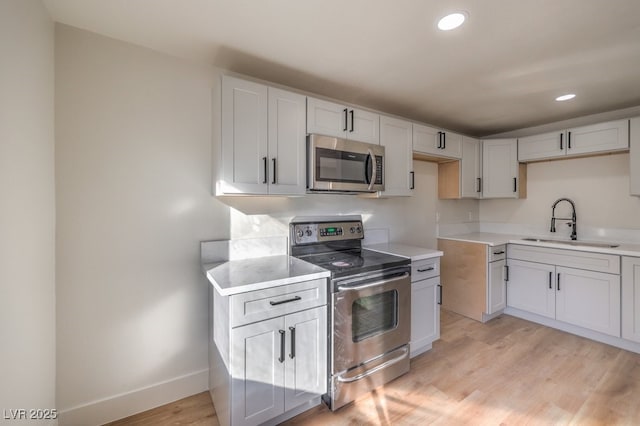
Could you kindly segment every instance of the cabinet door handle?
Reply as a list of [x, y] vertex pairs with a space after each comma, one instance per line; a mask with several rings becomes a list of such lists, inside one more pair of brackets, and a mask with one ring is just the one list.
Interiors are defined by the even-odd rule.
[[442, 305], [443, 298], [442, 287], [439, 283], [437, 286], [438, 287], [439, 295], [438, 305]]
[[517, 191], [517, 179], [515, 176], [513, 179], [513, 192], [516, 193]]
[[410, 189], [415, 189], [415, 174], [412, 170], [410, 173]]
[[263, 166], [264, 174], [263, 183], [266, 184], [267, 182], [267, 157], [263, 157]]
[[552, 289], [552, 274], [553, 274], [550, 270], [549, 275], [548, 283], [549, 285], [549, 289]]
[[557, 290], [560, 291], [560, 273], [557, 273]]
[[477, 179], [477, 190], [476, 192], [480, 193], [481, 191], [481, 179], [479, 176]]
[[297, 301], [303, 299], [299, 296], [296, 296], [292, 298], [279, 301], [271, 301], [269, 302], [271, 306], [275, 306], [278, 305], [292, 302]]
[[443, 138], [443, 147], [441, 148], [446, 149], [446, 132], [442, 132]]
[[570, 149], [571, 149], [571, 132], [569, 132], [571, 131], [567, 132], [567, 148]]
[[344, 114], [344, 127], [343, 131], [345, 131], [345, 133], [348, 129], [348, 109], [346, 108], [343, 110]]
[[506, 252], [504, 251], [498, 251], [493, 253], [495, 255], [505, 254], [504, 253]]
[[279, 330], [280, 338], [280, 355], [278, 359], [279, 362], [283, 363], [285, 359], [284, 357], [285, 347], [285, 331], [283, 330]]
[[509, 280], [509, 266], [507, 265], [505, 265], [505, 282], [508, 282]]
[[272, 184], [276, 184], [277, 179], [276, 176], [276, 158], [272, 158], [273, 177]]
[[430, 267], [422, 269], [417, 269], [417, 272], [424, 272], [431, 271], [435, 269], [435, 267]]
[[563, 150], [563, 133], [560, 133], [560, 150]]
[[289, 327], [289, 329], [291, 333], [291, 351], [289, 356], [292, 360], [295, 356], [295, 331], [296, 331], [295, 327]]
[[350, 112], [351, 120], [351, 127], [350, 132], [354, 132], [354, 111], [352, 108]]
[[442, 132], [438, 131], [438, 144], [437, 149], [441, 149], [442, 147]]

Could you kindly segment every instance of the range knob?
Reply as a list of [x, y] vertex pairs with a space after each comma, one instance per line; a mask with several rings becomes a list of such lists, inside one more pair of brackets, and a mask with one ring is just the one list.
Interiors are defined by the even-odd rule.
[[304, 232], [300, 229], [299, 228], [296, 232], [296, 234], [298, 238], [302, 238], [304, 234]]
[[312, 233], [311, 229], [307, 229], [306, 231], [306, 235], [309, 236], [313, 235], [312, 234]]
[[357, 234], [358, 233], [361, 233], [361, 228], [359, 225], [356, 229]]
[[352, 234], [356, 232], [356, 229], [353, 227], [350, 228], [350, 233], [352, 233]]

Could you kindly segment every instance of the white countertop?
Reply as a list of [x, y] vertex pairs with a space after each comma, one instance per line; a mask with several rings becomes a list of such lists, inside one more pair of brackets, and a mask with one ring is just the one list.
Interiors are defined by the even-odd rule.
[[556, 242], [546, 241], [527, 241], [522, 239], [530, 236], [492, 233], [470, 233], [466, 234], [443, 237], [437, 237], [441, 239], [487, 244], [489, 246], [495, 246], [509, 243], [535, 246], [542, 247], [555, 248], [584, 251], [588, 252], [603, 253], [626, 256], [631, 256], [640, 257], [640, 244], [597, 241], [592, 242], [599, 243], [606, 243], [617, 244], [617, 247], [593, 247], [578, 245], [570, 245], [566, 244], [561, 241]]
[[381, 243], [365, 246], [364, 248], [383, 253], [405, 257], [407, 257], [414, 261], [444, 256], [442, 251], [408, 245], [395, 243]]
[[330, 271], [297, 258], [286, 255], [276, 255], [256, 258], [243, 259], [203, 265], [208, 279], [219, 293], [224, 296], [236, 294], [320, 278], [326, 278], [330, 276]]

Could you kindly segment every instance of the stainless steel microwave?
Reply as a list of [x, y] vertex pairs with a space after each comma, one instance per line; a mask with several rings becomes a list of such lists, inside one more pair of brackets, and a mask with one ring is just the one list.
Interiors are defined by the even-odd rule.
[[310, 134], [308, 138], [307, 156], [308, 160], [308, 179], [307, 186], [309, 191], [320, 192], [375, 192], [384, 190], [384, 146], [376, 145], [316, 134]]

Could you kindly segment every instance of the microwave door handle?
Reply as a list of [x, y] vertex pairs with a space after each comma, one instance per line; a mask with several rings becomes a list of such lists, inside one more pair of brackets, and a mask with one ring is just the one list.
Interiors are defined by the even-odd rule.
[[369, 186], [371, 182], [369, 166], [371, 158], [371, 151], [368, 152], [365, 162], [365, 174], [364, 179], [365, 177], [365, 183]]
[[377, 178], [377, 168], [375, 163], [376, 161], [375, 156], [372, 150], [368, 148], [368, 157], [371, 161], [371, 178], [369, 182], [368, 190], [372, 190]]

